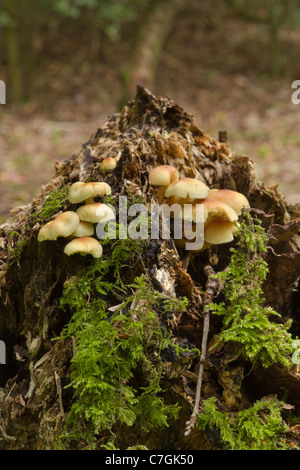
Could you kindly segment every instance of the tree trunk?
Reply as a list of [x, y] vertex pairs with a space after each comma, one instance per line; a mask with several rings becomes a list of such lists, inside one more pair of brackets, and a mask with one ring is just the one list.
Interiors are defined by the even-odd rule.
[[[287, 206], [283, 197], [273, 188], [266, 188], [256, 178], [251, 160], [245, 156], [234, 154], [228, 146], [213, 139], [197, 126], [192, 116], [171, 100], [154, 96], [146, 89], [138, 87], [135, 99], [127, 104], [120, 113], [108, 118], [104, 125], [95, 132], [76, 156], [56, 165], [56, 174], [28, 206], [13, 210], [9, 219], [0, 228], [0, 339], [6, 344], [6, 364], [1, 364], [0, 427], [0, 449], [53, 449], [73, 403], [77, 399], [74, 390], [65, 387], [70, 381], [70, 362], [76, 353], [71, 339], [55, 340], [70, 320], [72, 312], [63, 310], [60, 302], [64, 289], [82, 268], [88, 269], [91, 262], [89, 258], [78, 255], [67, 257], [63, 252], [66, 241], [62, 239], [40, 243], [37, 239], [38, 230], [51, 218], [40, 221], [42, 210], [53, 191], [59, 190], [77, 181], [106, 181], [111, 187], [113, 197], [129, 194], [144, 198], [148, 204], [155, 198], [156, 189], [148, 184], [148, 171], [156, 165], [167, 164], [177, 167], [181, 175], [200, 179], [212, 188], [226, 188], [242, 192], [261, 217], [270, 236], [267, 258], [270, 271], [265, 287], [266, 302], [286, 318], [295, 320], [295, 335], [299, 335], [299, 300], [298, 283], [300, 259], [299, 223], [295, 209]], [[135, 260], [130, 269], [121, 266], [130, 285], [139, 274], [144, 274], [155, 291], [171, 293], [176, 300], [186, 296], [188, 303], [187, 309], [167, 322], [168, 329], [179, 342], [187, 341], [200, 350], [202, 340], [205, 291], [207, 279], [203, 271], [205, 267], [211, 265], [215, 272], [225, 269], [229, 261], [232, 244], [218, 245], [195, 255], [187, 270], [182, 267], [182, 254], [177, 251], [171, 240], [153, 240]], [[212, 449], [218, 446], [207, 433], [195, 429], [185, 437], [185, 428], [193, 410], [199, 362], [199, 356], [187, 355], [184, 361], [177, 356], [165, 361], [163, 380], [164, 397], [167, 403], [178, 403], [180, 407], [179, 415], [169, 428], [162, 427], [156, 432], [143, 433], [142, 428], [116, 422], [112, 428], [118, 448], [127, 449], [137, 444], [146, 445], [148, 449]], [[230, 394], [242, 397], [242, 404], [251, 403], [263, 395], [280, 393], [283, 386], [296, 414], [300, 411], [299, 372], [275, 366], [266, 370], [258, 365], [248, 372], [242, 360], [237, 358], [235, 349], [230, 345], [219, 351], [212, 351], [208, 348], [202, 383], [201, 399], [216, 395], [230, 411], [230, 403], [225, 399]], [[101, 161], [108, 156], [114, 156], [118, 162], [115, 170], [104, 174], [100, 167]], [[208, 342], [220, 327], [218, 319], [211, 315]], [[107, 438], [107, 430], [96, 436], [96, 448], [100, 448]], [[75, 207], [63, 198], [61, 204], [55, 211], [71, 210]], [[123, 386], [119, 369], [119, 379], [114, 386], [124, 401]], [[142, 373], [138, 366], [132, 378], [134, 383], [139, 381]], [[114, 299], [108, 296], [106, 300], [110, 309], [115, 309]], [[72, 444], [77, 448], [86, 448], [84, 443]], [[87, 308], [92, 299], [88, 298], [83, 310]], [[113, 279], [113, 270], [107, 274]]]
[[7, 87], [11, 90], [11, 98], [14, 103], [20, 103], [23, 97], [23, 90], [22, 75], [21, 70], [19, 49], [17, 29], [15, 22], [16, 4], [14, 0], [7, 0], [5, 4], [6, 9], [12, 20], [11, 24], [7, 25], [6, 38], [7, 50], [7, 54], [9, 66], [9, 78], [10, 86]]
[[151, 3], [151, 9], [147, 17], [139, 28], [132, 55], [128, 68], [124, 72], [123, 76], [124, 88], [122, 102], [123, 104], [134, 96], [136, 86], [140, 85], [152, 90], [154, 82], [157, 68], [165, 42], [167, 36], [173, 24], [173, 19], [178, 11], [182, 4], [182, 0], [175, 0], [161, 1], [159, 0]]

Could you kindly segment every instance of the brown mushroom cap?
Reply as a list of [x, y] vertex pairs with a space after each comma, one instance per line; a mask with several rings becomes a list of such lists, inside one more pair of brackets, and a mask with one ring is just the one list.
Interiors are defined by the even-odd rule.
[[67, 211], [60, 214], [53, 220], [44, 225], [40, 230], [38, 236], [38, 241], [41, 242], [47, 240], [57, 240], [58, 237], [68, 237], [78, 228], [80, 221], [79, 217], [77, 213], [72, 211]]
[[241, 193], [232, 190], [224, 189], [219, 190], [213, 189], [209, 191], [208, 198], [209, 199], [221, 202], [226, 204], [232, 208], [239, 216], [243, 208], [249, 208], [250, 206], [248, 201], [246, 197]]
[[77, 213], [79, 217], [82, 221], [94, 223], [103, 222], [107, 222], [115, 218], [114, 212], [108, 205], [101, 203], [91, 203], [93, 204], [88, 204], [81, 206], [77, 209]]
[[166, 190], [165, 195], [167, 198], [171, 196], [178, 196], [183, 199], [202, 199], [207, 197], [209, 189], [203, 182], [192, 178], [184, 177], [179, 180], [171, 184], [170, 184]]
[[79, 253], [84, 256], [89, 254], [96, 258], [101, 258], [103, 251], [102, 247], [99, 242], [95, 239], [91, 237], [81, 237], [79, 238], [75, 238], [64, 247], [64, 253], [69, 256], [74, 254]]
[[219, 244], [228, 243], [233, 241], [235, 233], [237, 232], [237, 228], [234, 223], [225, 218], [214, 218], [205, 226], [204, 235], [204, 242], [215, 245]]
[[112, 157], [106, 157], [101, 163], [101, 169], [105, 171], [115, 170], [113, 169], [115, 169], [117, 165], [116, 160]]
[[80, 221], [79, 225], [75, 231], [69, 236], [72, 237], [76, 238], [81, 237], [89, 237], [93, 235], [94, 235], [94, 228], [92, 224], [88, 222], [82, 221]]
[[91, 183], [75, 182], [70, 188], [68, 198], [71, 203], [75, 204], [97, 196], [110, 195], [111, 193], [111, 187], [107, 183], [103, 182], [89, 182]]

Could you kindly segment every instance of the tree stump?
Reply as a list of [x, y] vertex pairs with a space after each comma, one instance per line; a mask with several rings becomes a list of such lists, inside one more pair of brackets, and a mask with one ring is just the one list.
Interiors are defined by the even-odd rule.
[[[138, 86], [136, 96], [117, 114], [107, 119], [103, 126], [94, 132], [77, 155], [55, 165], [55, 175], [29, 205], [14, 209], [9, 218], [0, 228], [0, 339], [6, 344], [6, 364], [0, 365], [0, 449], [54, 449], [58, 435], [62, 432], [73, 398], [72, 389], [64, 388], [70, 381], [70, 363], [75, 351], [71, 340], [54, 340], [70, 320], [70, 315], [61, 309], [60, 302], [65, 283], [91, 261], [87, 257], [63, 255], [65, 240], [39, 243], [37, 237], [40, 228], [46, 222], [38, 219], [50, 193], [68, 186], [77, 181], [104, 181], [110, 185], [114, 197], [129, 194], [143, 198], [149, 205], [156, 197], [156, 188], [149, 185], [148, 171], [158, 165], [169, 164], [176, 167], [182, 176], [200, 179], [211, 188], [227, 188], [243, 193], [262, 222], [270, 238], [266, 258], [270, 269], [264, 288], [266, 302], [281, 314], [280, 321], [293, 320], [293, 336], [300, 336], [299, 283], [300, 261], [299, 212], [296, 207], [287, 206], [284, 198], [274, 187], [266, 188], [256, 177], [253, 163], [247, 156], [235, 154], [226, 143], [220, 142], [206, 134], [195, 122], [193, 117], [172, 100], [155, 96], [145, 88]], [[175, 298], [187, 297], [187, 309], [167, 325], [178, 341], [184, 340], [200, 349], [203, 329], [203, 302], [207, 280], [203, 272], [205, 266], [211, 265], [216, 272], [225, 269], [230, 259], [230, 247], [236, 243], [214, 246], [194, 256], [187, 270], [182, 267], [182, 253], [178, 252], [171, 240], [152, 240], [133, 269], [124, 268], [130, 281], [137, 275], [144, 274], [156, 290], [170, 290]], [[226, 395], [231, 394], [233, 411], [265, 395], [274, 394], [281, 395], [284, 388], [290, 403], [300, 415], [300, 375], [296, 367], [291, 370], [276, 366], [265, 369], [257, 365], [250, 371], [245, 370], [242, 360], [236, 359], [235, 346], [229, 344], [220, 351], [209, 351], [202, 384], [203, 397], [218, 396], [226, 409]], [[186, 364], [176, 359], [167, 361], [163, 382], [165, 402], [180, 404], [179, 418], [167, 428], [140, 438], [134, 426], [115, 425], [114, 431], [118, 448], [126, 449], [137, 444], [144, 444], [150, 449], [211, 449], [219, 447], [205, 432], [194, 429], [189, 436], [184, 435], [185, 425], [192, 413], [197, 379], [199, 357], [191, 356]], [[101, 161], [107, 157], [114, 157], [118, 164], [113, 171], [105, 173], [101, 170]], [[219, 321], [212, 316], [209, 337], [210, 341], [220, 327]], [[65, 198], [56, 212], [74, 209], [73, 205]], [[108, 432], [103, 432], [95, 442], [99, 449]]]

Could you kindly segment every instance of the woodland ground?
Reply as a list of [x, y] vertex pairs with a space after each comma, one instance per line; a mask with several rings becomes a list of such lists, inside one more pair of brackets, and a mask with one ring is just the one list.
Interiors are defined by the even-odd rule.
[[[151, 91], [162, 96], [168, 96], [194, 115], [199, 126], [213, 137], [218, 137], [218, 130], [227, 130], [229, 146], [237, 153], [244, 154], [254, 160], [257, 176], [268, 186], [277, 184], [281, 193], [292, 203], [300, 202], [299, 162], [300, 146], [300, 105], [294, 105], [291, 100], [291, 82], [300, 78], [298, 48], [300, 37], [300, 31], [281, 34], [283, 76], [273, 80], [269, 74], [269, 57], [268, 38], [261, 26], [245, 22], [229, 15], [224, 19], [221, 15], [203, 17], [192, 11], [177, 16], [168, 38], [161, 57], [154, 87]], [[34, 73], [35, 93], [31, 101], [21, 106], [4, 105], [0, 109], [0, 222], [4, 221], [13, 207], [29, 203], [40, 187], [54, 175], [54, 161], [66, 159], [79, 152], [81, 146], [103, 123], [108, 115], [118, 112], [121, 89], [120, 73], [128, 58], [126, 44], [115, 48], [119, 53], [108, 63], [90, 64], [81, 59], [80, 64], [70, 73], [72, 65], [68, 59], [68, 54], [76, 61], [77, 57], [71, 44], [67, 43], [64, 52], [54, 60], [47, 60], [46, 54], [39, 70]]]

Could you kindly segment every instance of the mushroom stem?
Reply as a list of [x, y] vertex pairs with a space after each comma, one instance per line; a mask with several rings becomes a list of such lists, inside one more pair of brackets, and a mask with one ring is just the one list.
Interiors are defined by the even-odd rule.
[[187, 270], [193, 253], [191, 252], [193, 251], [188, 251], [184, 257], [182, 261], [183, 268]]
[[93, 204], [93, 197], [90, 197], [85, 200], [85, 204]]
[[167, 188], [166, 186], [159, 186], [158, 198], [158, 202], [160, 206], [163, 202], [165, 197], [165, 193]]

